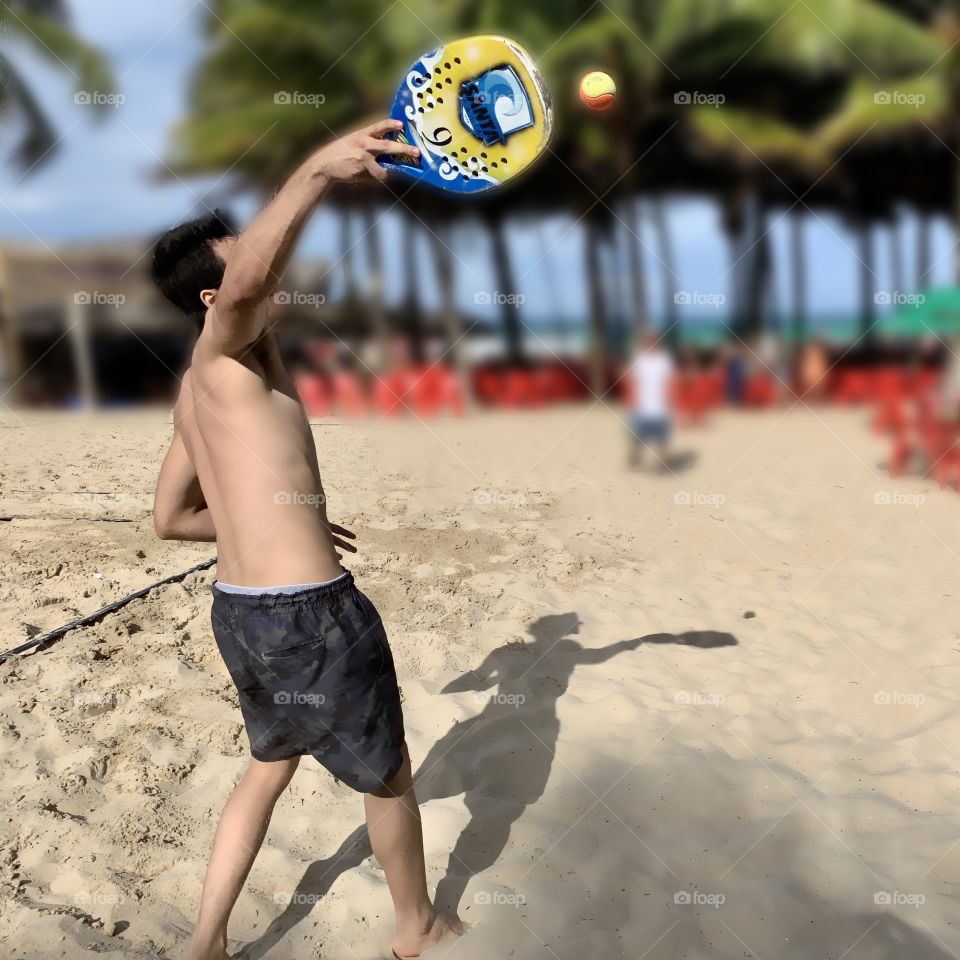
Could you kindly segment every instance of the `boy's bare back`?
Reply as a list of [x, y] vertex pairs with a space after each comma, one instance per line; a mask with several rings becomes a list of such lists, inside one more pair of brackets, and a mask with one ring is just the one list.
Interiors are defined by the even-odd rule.
[[324, 581], [338, 576], [342, 571], [328, 524], [315, 444], [304, 409], [280, 357], [275, 335], [268, 331], [245, 353], [235, 358], [218, 351], [200, 335], [174, 411], [175, 426], [194, 465], [217, 531], [219, 580], [239, 585], [279, 585]]

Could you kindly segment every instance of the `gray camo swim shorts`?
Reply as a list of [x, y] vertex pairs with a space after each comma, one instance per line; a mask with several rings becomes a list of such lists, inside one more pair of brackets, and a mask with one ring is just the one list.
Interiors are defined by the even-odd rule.
[[403, 761], [404, 731], [400, 695], [393, 658], [380, 616], [369, 599], [358, 590], [349, 571], [337, 580], [292, 593], [232, 593], [213, 585], [212, 628], [220, 652], [236, 687], [252, 754], [257, 760], [272, 761], [310, 754], [340, 780], [361, 793], [379, 789], [397, 773]]

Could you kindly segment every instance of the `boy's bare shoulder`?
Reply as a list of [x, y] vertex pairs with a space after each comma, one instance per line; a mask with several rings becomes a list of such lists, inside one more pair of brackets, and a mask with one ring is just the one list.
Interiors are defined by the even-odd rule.
[[181, 427], [183, 423], [184, 415], [187, 408], [192, 405], [193, 399], [193, 373], [192, 366], [185, 369], [180, 378], [180, 385], [176, 399], [173, 406], [172, 415], [173, 422], [175, 427]]

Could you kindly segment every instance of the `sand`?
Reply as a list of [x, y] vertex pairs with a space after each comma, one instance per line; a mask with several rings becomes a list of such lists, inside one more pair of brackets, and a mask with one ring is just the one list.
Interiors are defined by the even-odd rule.
[[[769, 958], [855, 960], [958, 957], [960, 886], [957, 562], [960, 557], [959, 497], [921, 479], [888, 480], [881, 468], [886, 446], [868, 432], [863, 411], [728, 415], [677, 439], [694, 461], [664, 478], [626, 473], [621, 428], [609, 410], [572, 407], [544, 413], [478, 416], [465, 422], [315, 424], [332, 518], [357, 530], [362, 552], [350, 565], [387, 622], [404, 693], [408, 739], [420, 783], [430, 882], [474, 927], [440, 956], [462, 958]], [[5, 959], [157, 957], [175, 949], [190, 929], [217, 815], [245, 762], [246, 743], [232, 688], [208, 629], [210, 571], [162, 589], [48, 650], [0, 666], [0, 951]], [[212, 547], [158, 542], [149, 515], [153, 484], [169, 429], [162, 411], [93, 417], [7, 413], [0, 420], [0, 515], [17, 518], [0, 523], [0, 633], [4, 649], [209, 556]], [[281, 802], [230, 929], [247, 958], [374, 958], [390, 938], [391, 907], [383, 875], [372, 858], [334, 855], [361, 820], [361, 801], [308, 758]]]

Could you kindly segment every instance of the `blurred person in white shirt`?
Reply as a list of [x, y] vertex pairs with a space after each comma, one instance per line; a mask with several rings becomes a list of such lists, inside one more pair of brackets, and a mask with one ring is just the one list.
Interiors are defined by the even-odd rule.
[[631, 379], [632, 395], [629, 423], [633, 437], [630, 461], [632, 467], [641, 468], [643, 464], [643, 454], [646, 449], [652, 449], [658, 470], [666, 470], [666, 458], [671, 432], [671, 391], [674, 372], [674, 365], [670, 355], [655, 335], [646, 333], [641, 340], [632, 360], [629, 373]]

